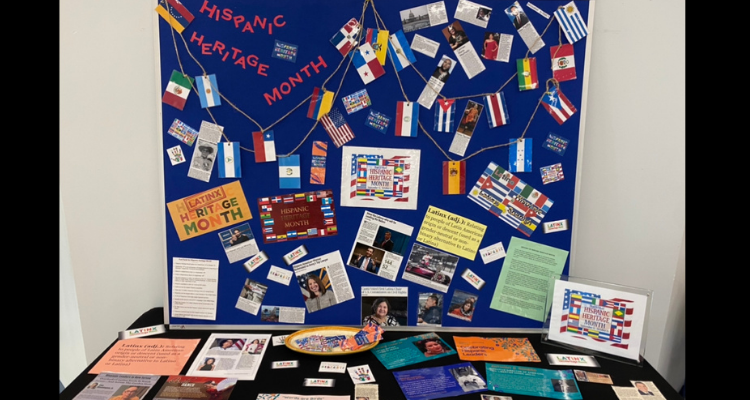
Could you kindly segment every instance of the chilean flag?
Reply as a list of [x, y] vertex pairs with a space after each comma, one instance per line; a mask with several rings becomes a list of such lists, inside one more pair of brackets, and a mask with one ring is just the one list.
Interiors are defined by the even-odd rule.
[[253, 140], [255, 155], [255, 159], [256, 163], [268, 162], [272, 162], [276, 161], [274, 134], [272, 129], [265, 132], [258, 131], [253, 133]]
[[435, 109], [435, 125], [434, 129], [438, 132], [452, 132], [453, 130], [455, 115], [455, 99], [447, 99], [445, 100], [439, 99], [435, 102], [440, 106]]
[[379, 62], [374, 51], [370, 43], [365, 43], [360, 45], [358, 51], [353, 54], [352, 61], [360, 76], [365, 85], [373, 81], [377, 78], [385, 74], [385, 71], [383, 67]]
[[490, 128], [506, 125], [509, 121], [506, 102], [503, 93], [499, 92], [492, 95], [484, 96], [485, 110], [486, 108]]
[[418, 123], [419, 107], [413, 102], [397, 101], [396, 124], [396, 136], [409, 137], [416, 137], [418, 132]]
[[553, 117], [557, 122], [561, 125], [578, 110], [573, 105], [556, 87], [552, 87], [548, 92], [543, 95], [542, 102], [544, 107]]
[[359, 25], [357, 19], [351, 18], [330, 40], [330, 41], [344, 57], [352, 49], [354, 44], [356, 41], [356, 37], [359, 32]]

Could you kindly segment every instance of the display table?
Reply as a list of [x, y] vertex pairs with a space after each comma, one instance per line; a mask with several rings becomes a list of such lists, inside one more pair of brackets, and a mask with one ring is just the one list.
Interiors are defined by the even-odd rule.
[[[335, 395], [350, 395], [353, 399], [354, 385], [348, 374], [322, 373], [317, 372], [321, 361], [346, 362], [348, 367], [369, 364], [379, 387], [380, 400], [406, 400], [392, 373], [397, 371], [462, 363], [457, 354], [388, 371], [371, 352], [337, 356], [316, 356], [299, 353], [282, 346], [271, 346], [267, 348], [255, 381], [239, 381], [229, 400], [255, 400], [258, 393], [271, 393]], [[668, 400], [684, 400], [655, 369], [645, 360], [641, 366], [630, 365], [596, 356], [601, 368], [581, 368], [589, 372], [609, 374], [615, 386], [632, 387], [630, 380], [652, 381]], [[571, 367], [549, 366], [545, 354], [580, 354], [561, 347], [542, 343], [540, 333], [523, 333], [482, 331], [458, 332], [436, 332], [455, 349], [453, 336], [510, 337], [527, 337], [542, 360], [541, 362], [507, 363], [512, 365], [551, 369], [571, 369]], [[153, 336], [149, 338], [200, 338], [201, 342], [182, 370], [183, 375], [211, 333], [226, 332], [247, 332], [241, 329], [219, 330], [169, 330], [165, 333]], [[584, 400], [618, 400], [610, 385], [590, 382], [577, 382]], [[59, 394], [61, 400], [71, 400], [97, 376], [88, 372], [100, 359], [101, 355]], [[126, 329], [143, 328], [163, 323], [164, 310], [160, 307], [147, 311]], [[303, 378], [335, 378], [335, 386], [331, 388], [303, 386]], [[389, 341], [430, 331], [386, 331], [383, 341]], [[270, 369], [271, 361], [299, 360], [299, 369]], [[163, 377], [142, 400], [151, 400], [168, 378]], [[459, 400], [477, 400], [481, 398], [477, 392], [451, 398]], [[537, 400], [541, 397], [511, 394], [503, 394], [517, 400]], [[485, 361], [472, 361], [473, 365], [485, 379]], [[274, 336], [289, 334], [294, 330], [266, 330], [253, 332], [270, 333]], [[479, 394], [498, 394], [491, 390]]]

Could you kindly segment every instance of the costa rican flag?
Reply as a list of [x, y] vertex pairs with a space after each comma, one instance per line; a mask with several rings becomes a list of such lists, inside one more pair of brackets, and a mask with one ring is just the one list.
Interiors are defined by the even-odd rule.
[[403, 30], [400, 30], [389, 36], [389, 43], [388, 52], [395, 65], [396, 70], [397, 72], [402, 70], [406, 67], [417, 61], [404, 34]]
[[330, 41], [344, 57], [351, 50], [356, 42], [356, 37], [359, 32], [359, 25], [357, 19], [351, 18], [330, 40]]
[[509, 155], [509, 172], [531, 172], [532, 156], [532, 138], [527, 138], [522, 139], [510, 138]]
[[241, 178], [240, 147], [239, 142], [229, 142], [227, 143], [220, 143], [217, 154], [218, 162], [219, 178]]
[[283, 203], [287, 204], [292, 203], [294, 203], [294, 198], [292, 196], [288, 196], [283, 198]]
[[568, 41], [572, 44], [585, 37], [588, 35], [588, 29], [574, 1], [571, 2], [555, 11], [554, 14], [565, 34]]
[[377, 58], [374, 50], [369, 43], [365, 43], [360, 45], [357, 51], [353, 54], [352, 61], [360, 76], [364, 84], [368, 84], [386, 73], [383, 67], [379, 62]]
[[272, 162], [276, 161], [274, 134], [272, 129], [265, 132], [258, 131], [253, 133], [253, 139], [255, 159], [256, 163], [268, 162]]
[[202, 109], [203, 108], [208, 108], [221, 105], [221, 101], [218, 90], [218, 87], [215, 74], [199, 76], [195, 79], [196, 85]]
[[396, 129], [396, 136], [407, 137], [415, 137], [417, 136], [419, 108], [414, 102], [399, 101], [397, 102]]
[[507, 124], [509, 120], [506, 103], [503, 92], [499, 92], [492, 95], [485, 96], [484, 99], [485, 107], [487, 114], [490, 128], [494, 128], [499, 126], [503, 126]]
[[569, 100], [556, 87], [553, 87], [543, 96], [542, 100], [544, 108], [550, 113], [557, 122], [561, 125], [574, 114], [578, 111]]
[[455, 115], [455, 99], [447, 99], [445, 100], [439, 99], [435, 101], [438, 105], [435, 110], [435, 131], [440, 132], [451, 132], [453, 131]]

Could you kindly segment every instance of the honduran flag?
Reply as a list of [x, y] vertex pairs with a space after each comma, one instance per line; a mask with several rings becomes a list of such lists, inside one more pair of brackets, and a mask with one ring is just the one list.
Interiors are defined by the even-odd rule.
[[194, 17], [179, 0], [167, 0], [165, 5], [165, 0], [159, 0], [156, 10], [158, 14], [168, 22], [178, 33], [182, 33], [187, 26], [193, 21]]
[[418, 121], [419, 107], [413, 102], [399, 101], [397, 102], [396, 123], [396, 136], [409, 137], [416, 137], [418, 132]]
[[384, 66], [385, 64], [388, 47], [389, 31], [376, 29], [368, 28], [366, 33], [365, 42], [370, 44], [374, 50], [377, 58], [381, 66]]
[[275, 149], [274, 134], [273, 130], [269, 130], [265, 132], [259, 131], [253, 133], [253, 140], [255, 155], [255, 159], [256, 163], [268, 162], [272, 162], [276, 161], [276, 154]]
[[453, 130], [455, 115], [455, 99], [447, 99], [445, 100], [439, 99], [435, 102], [440, 106], [435, 108], [435, 124], [434, 129], [438, 132], [452, 132]]
[[577, 111], [577, 110], [569, 100], [554, 86], [542, 97], [542, 103], [544, 107], [553, 117], [557, 122], [561, 125]]
[[550, 49], [552, 65], [553, 78], [560, 82], [576, 79], [576, 75], [574, 53], [573, 45], [569, 44], [564, 44], [559, 46], [552, 46]]
[[557, 9], [554, 14], [565, 34], [568, 41], [572, 44], [588, 35], [588, 29], [574, 1], [572, 1], [561, 8]]
[[517, 67], [519, 87], [520, 91], [530, 90], [538, 88], [539, 85], [537, 73], [536, 60], [534, 56], [530, 58], [517, 59]]
[[[301, 188], [300, 170], [300, 157], [298, 154], [294, 154], [287, 157], [282, 157], [278, 159], [279, 169], [279, 182], [280, 188], [285, 189], [290, 188], [295, 189]], [[284, 202], [287, 202], [285, 197]]]
[[239, 142], [224, 142], [219, 144], [217, 153], [217, 157], [219, 173], [219, 178], [241, 178], [240, 146]]
[[315, 86], [308, 110], [307, 117], [316, 120], [320, 120], [321, 117], [329, 112], [332, 106], [334, 93], [323, 89], [322, 95], [319, 88]]
[[499, 92], [492, 95], [484, 96], [485, 109], [487, 113], [490, 128], [507, 125], [509, 120], [506, 101], [505, 100], [503, 92]]
[[215, 74], [205, 75], [196, 77], [196, 85], [202, 109], [221, 105], [221, 101], [218, 90], [218, 87]]
[[351, 50], [356, 42], [356, 37], [359, 32], [359, 25], [357, 19], [352, 18], [330, 39], [330, 41], [344, 57]]
[[443, 195], [465, 194], [465, 181], [466, 161], [443, 161]]
[[187, 77], [177, 70], [173, 70], [169, 83], [166, 88], [162, 100], [162, 102], [172, 106], [180, 110], [183, 110], [188, 96], [191, 90], [194, 79], [190, 77]]
[[509, 149], [509, 172], [531, 172], [532, 158], [532, 138], [526, 138], [520, 139], [516, 138], [508, 139], [510, 144]]
[[369, 43], [365, 43], [360, 45], [357, 51], [353, 55], [352, 61], [364, 84], [368, 84], [386, 73], [383, 67], [379, 62], [377, 58], [374, 50]]
[[401, 71], [406, 67], [417, 61], [404, 34], [403, 30], [400, 30], [389, 36], [389, 43], [388, 52], [395, 65], [396, 71]]

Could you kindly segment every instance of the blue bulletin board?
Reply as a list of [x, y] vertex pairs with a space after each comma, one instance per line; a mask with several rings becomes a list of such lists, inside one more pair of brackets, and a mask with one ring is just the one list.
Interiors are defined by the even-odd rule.
[[[305, 312], [304, 325], [361, 325], [367, 304], [363, 304], [362, 287], [394, 287], [409, 294], [399, 303], [406, 313], [398, 316], [403, 325], [416, 326], [419, 294], [436, 290], [401, 278], [429, 206], [438, 208], [487, 226], [479, 249], [501, 242], [507, 250], [513, 236], [570, 252], [583, 130], [590, 34], [572, 43], [573, 55], [558, 53], [556, 74], [574, 72], [574, 79], [553, 81], [551, 46], [571, 44], [554, 13], [574, 2], [542, 0], [520, 4], [544, 45], [532, 54], [526, 41], [531, 33], [527, 26], [517, 30], [506, 11], [514, 1], [475, 1], [482, 8], [491, 8], [488, 21], [457, 0], [443, 0], [445, 14], [421, 14], [435, 3], [428, 0], [385, 1], [311, 0], [240, 1], [236, 0], [157, 0], [168, 10], [159, 17], [159, 76], [165, 101], [161, 105], [167, 267], [166, 318], [171, 327], [259, 326], [289, 328], [288, 324], [264, 320], [236, 306], [247, 278], [266, 286], [262, 306], [306, 307], [296, 275], [287, 286], [268, 278], [272, 265], [292, 272], [282, 257], [304, 244], [308, 253], [300, 262], [338, 251], [346, 264], [364, 215], [368, 211], [413, 227], [412, 236], [395, 238], [405, 253], [396, 278], [391, 280], [347, 266], [346, 271], [355, 298], [316, 312]], [[308, 117], [315, 92], [321, 104], [323, 89], [333, 93], [332, 108], [342, 115], [354, 137], [343, 146], [386, 148], [394, 151], [419, 150], [419, 176], [408, 184], [419, 190], [411, 209], [354, 207], [342, 205], [342, 172], [352, 164], [341, 158], [346, 147], [336, 147], [322, 123]], [[567, 220], [568, 230], [545, 234], [541, 225], [531, 231], [512, 226], [467, 197], [492, 162], [553, 201], [541, 223]], [[504, 260], [484, 264], [478, 253], [473, 260], [460, 256], [452, 279], [443, 298], [444, 315], [454, 295], [475, 294], [477, 301], [472, 321], [443, 317], [442, 328], [542, 328], [542, 322], [489, 308]], [[382, 75], [366, 83], [351, 57], [342, 55], [342, 37], [337, 35], [353, 17], [359, 24], [363, 49], [368, 28], [402, 33], [409, 46], [417, 35], [439, 44], [434, 57], [414, 50], [414, 62], [398, 72], [388, 53]], [[328, 234], [265, 242], [264, 238], [271, 230], [262, 216], [261, 200], [320, 191], [331, 194], [336, 223], [323, 225]], [[218, 265], [215, 318], [173, 317], [174, 263], [176, 259], [211, 260]], [[168, 205], [207, 192], [232, 197], [239, 186], [249, 208], [199, 223], [191, 231], [175, 222]], [[416, 102], [445, 55], [454, 61], [453, 69], [441, 89], [439, 99], [454, 99], [456, 121], [447, 133], [436, 130], [436, 105], [426, 108]], [[250, 272], [243, 265], [249, 257], [231, 262], [225, 250], [233, 229], [239, 228], [252, 237], [268, 260]], [[202, 174], [190, 176], [200, 143], [192, 137], [206, 123], [222, 126], [208, 158], [214, 158]], [[460, 122], [470, 100], [483, 106], [462, 156], [450, 151], [457, 130], [472, 132]], [[464, 161], [465, 194], [444, 194], [444, 165], [445, 161]], [[507, 62], [482, 58], [483, 51], [493, 57], [493, 45], [484, 51], [485, 38], [495, 39], [495, 32], [513, 40]], [[310, 183], [315, 141], [327, 141], [324, 184]], [[482, 65], [471, 64], [466, 43], [454, 51], [443, 31], [457, 21]], [[279, 164], [295, 163], [292, 156], [298, 156], [300, 188], [284, 188], [279, 176]], [[399, 121], [398, 103], [409, 100], [418, 111], [417, 123], [402, 118], [401, 129], [414, 136], [397, 136]], [[577, 0], [574, 4], [590, 30], [594, 2]], [[519, 64], [527, 56], [526, 69], [536, 67], [537, 88], [520, 91], [521, 85], [534, 82], [534, 72], [518, 78]], [[561, 94], [555, 118], [541, 99], [554, 90]], [[478, 290], [459, 275], [467, 268], [487, 282]], [[347, 113], [345, 96], [362, 98], [364, 88], [368, 99], [357, 110]], [[174, 147], [179, 146], [185, 161], [173, 165]], [[494, 104], [486, 97], [501, 92], [504, 103]], [[510, 143], [523, 136], [525, 154]], [[222, 147], [225, 142], [236, 142], [240, 151]], [[215, 224], [215, 229], [199, 236], [195, 232]], [[274, 148], [267, 147], [268, 133], [272, 131]], [[174, 28], [164, 17], [176, 15]], [[545, 176], [540, 168], [548, 166], [553, 174]], [[256, 157], [272, 159], [276, 161], [256, 162]], [[562, 273], [569, 273], [569, 256]], [[222, 163], [228, 157], [240, 162]], [[368, 117], [379, 125], [368, 126]], [[253, 132], [264, 132], [254, 141]], [[376, 65], [369, 71], [378, 76]]]

